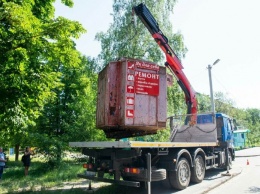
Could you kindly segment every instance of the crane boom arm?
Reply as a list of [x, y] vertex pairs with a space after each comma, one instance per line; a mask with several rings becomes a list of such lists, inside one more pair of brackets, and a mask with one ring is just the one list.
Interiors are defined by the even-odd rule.
[[133, 7], [133, 10], [135, 13], [146, 27], [149, 31], [154, 39], [165, 54], [166, 58], [166, 62], [165, 65], [173, 72], [177, 79], [177, 81], [184, 93], [187, 106], [187, 114], [197, 114], [198, 110], [197, 109], [197, 104], [196, 93], [189, 82], [189, 81], [183, 71], [183, 66], [171, 47], [169, 46], [167, 37], [166, 37], [160, 29], [158, 23], [150, 12], [148, 8], [142, 3], [137, 6]]

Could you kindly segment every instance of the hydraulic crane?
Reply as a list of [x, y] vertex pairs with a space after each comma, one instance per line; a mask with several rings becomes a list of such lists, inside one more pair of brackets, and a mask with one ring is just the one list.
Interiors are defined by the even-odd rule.
[[190, 114], [194, 115], [195, 117], [192, 116], [194, 119], [194, 121], [198, 111], [197, 108], [197, 104], [196, 93], [189, 82], [189, 81], [183, 71], [183, 67], [179, 59], [176, 55], [172, 48], [169, 46], [167, 37], [166, 37], [160, 29], [158, 24], [157, 22], [147, 7], [142, 3], [137, 6], [133, 7], [134, 12], [140, 19], [149, 31], [154, 39], [165, 54], [166, 58], [165, 66], [168, 67], [175, 76], [179, 85], [182, 89], [185, 95], [185, 98], [187, 106], [187, 114]]

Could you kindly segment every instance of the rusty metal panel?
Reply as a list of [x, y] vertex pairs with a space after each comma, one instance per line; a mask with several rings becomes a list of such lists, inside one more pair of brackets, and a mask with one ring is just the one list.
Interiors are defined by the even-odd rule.
[[[120, 74], [117, 73], [118, 69], [118, 64], [116, 63], [110, 63], [109, 67], [108, 76], [109, 81], [108, 82], [109, 86], [108, 91], [109, 93], [105, 94], [108, 96], [109, 100], [104, 102], [108, 105], [106, 113], [107, 119], [108, 117], [107, 123], [109, 126], [114, 125], [117, 123], [118, 111], [118, 88], [120, 85], [118, 84], [118, 80], [120, 80]], [[118, 76], [113, 76], [116, 75]]]
[[156, 133], [158, 129], [166, 128], [167, 110], [166, 101], [167, 97], [166, 86], [167, 88], [166, 67], [160, 67], [155, 63], [134, 59], [124, 58], [115, 62], [111, 62], [99, 73], [98, 84], [97, 111], [97, 127], [104, 130], [108, 137], [124, 137], [142, 135]]
[[106, 72], [108, 68], [109, 70], [109, 66], [105, 66], [107, 67], [101, 71], [99, 74], [98, 79], [98, 83], [97, 100], [97, 108], [96, 121], [97, 127], [103, 128], [102, 127], [105, 125], [106, 121], [105, 113], [106, 105], [105, 101], [107, 101], [106, 96], [107, 98], [105, 91], [107, 90], [108, 86], [108, 78]]
[[157, 117], [156, 119], [157, 114], [156, 105], [157, 107], [156, 97], [147, 95], [137, 94], [135, 97], [135, 104], [134, 115], [135, 113], [134, 120], [134, 125], [143, 126], [156, 126], [157, 124]]
[[111, 62], [99, 73], [98, 80], [98, 93], [97, 98], [98, 96], [97, 103], [97, 111], [96, 122], [98, 127], [100, 128], [111, 125], [113, 127], [116, 122], [116, 116], [118, 113], [117, 108], [116, 110], [117, 104], [117, 85], [118, 87], [117, 81], [115, 76], [111, 76], [113, 75], [113, 73], [117, 72], [117, 66], [118, 66], [116, 62]]

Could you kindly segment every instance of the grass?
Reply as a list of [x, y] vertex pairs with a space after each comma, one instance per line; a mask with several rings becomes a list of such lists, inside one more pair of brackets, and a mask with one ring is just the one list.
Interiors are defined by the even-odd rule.
[[[119, 193], [126, 194], [139, 193], [140, 190], [135, 190], [138, 188], [132, 188], [115, 185], [106, 185], [95, 182], [92, 182], [92, 186], [93, 190], [89, 192], [88, 189], [88, 180], [78, 178], [77, 174], [85, 172], [82, 166], [82, 162], [70, 159], [65, 159], [59, 167], [52, 169], [40, 158], [33, 158], [31, 164], [29, 171], [29, 175], [25, 177], [24, 174], [24, 169], [23, 165], [21, 161], [14, 161], [14, 157], [10, 157], [10, 159], [7, 163], [8, 168], [5, 167], [3, 177], [0, 183], [0, 193], [28, 194], [32, 193], [51, 194], [84, 194], [88, 193], [101, 194], [110, 194]], [[82, 188], [74, 188], [73, 189], [75, 182], [84, 181], [84, 184]], [[64, 187], [66, 182], [70, 187]]]
[[55, 186], [62, 186], [64, 182], [75, 181], [80, 180], [77, 178], [77, 174], [83, 171], [82, 165], [74, 161], [64, 161], [59, 167], [52, 169], [45, 163], [38, 158], [32, 160], [31, 166], [29, 170], [29, 175], [25, 177], [24, 174], [24, 169], [23, 165], [21, 161], [15, 161], [11, 158], [7, 164], [8, 168], [5, 167], [3, 177], [0, 183], [0, 193], [15, 193], [15, 191], [21, 193], [27, 193], [34, 192], [38, 190], [43, 191]]

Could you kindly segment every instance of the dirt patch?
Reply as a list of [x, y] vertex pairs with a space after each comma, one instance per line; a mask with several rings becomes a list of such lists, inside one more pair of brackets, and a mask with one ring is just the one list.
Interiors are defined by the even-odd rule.
[[38, 186], [36, 185], [32, 187], [33, 186], [24, 187], [19, 189], [18, 192], [25, 192], [32, 191], [36, 192], [45, 191], [56, 192], [54, 191], [65, 192], [74, 189], [81, 189], [86, 192], [92, 193], [105, 186], [107, 186], [112, 185], [108, 183], [96, 182], [91, 181], [91, 184], [89, 184], [90, 182], [90, 180], [76, 180], [78, 181], [70, 182], [63, 182], [63, 184], [59, 186], [49, 187]]
[[76, 188], [78, 188], [82, 189], [86, 191], [95, 191], [102, 187], [110, 185], [112, 185], [108, 183], [96, 182], [91, 181], [91, 185], [89, 184], [90, 182], [90, 180], [78, 180], [80, 181], [72, 182], [63, 182], [63, 186], [59, 186], [50, 188], [47, 190], [68, 190]]

